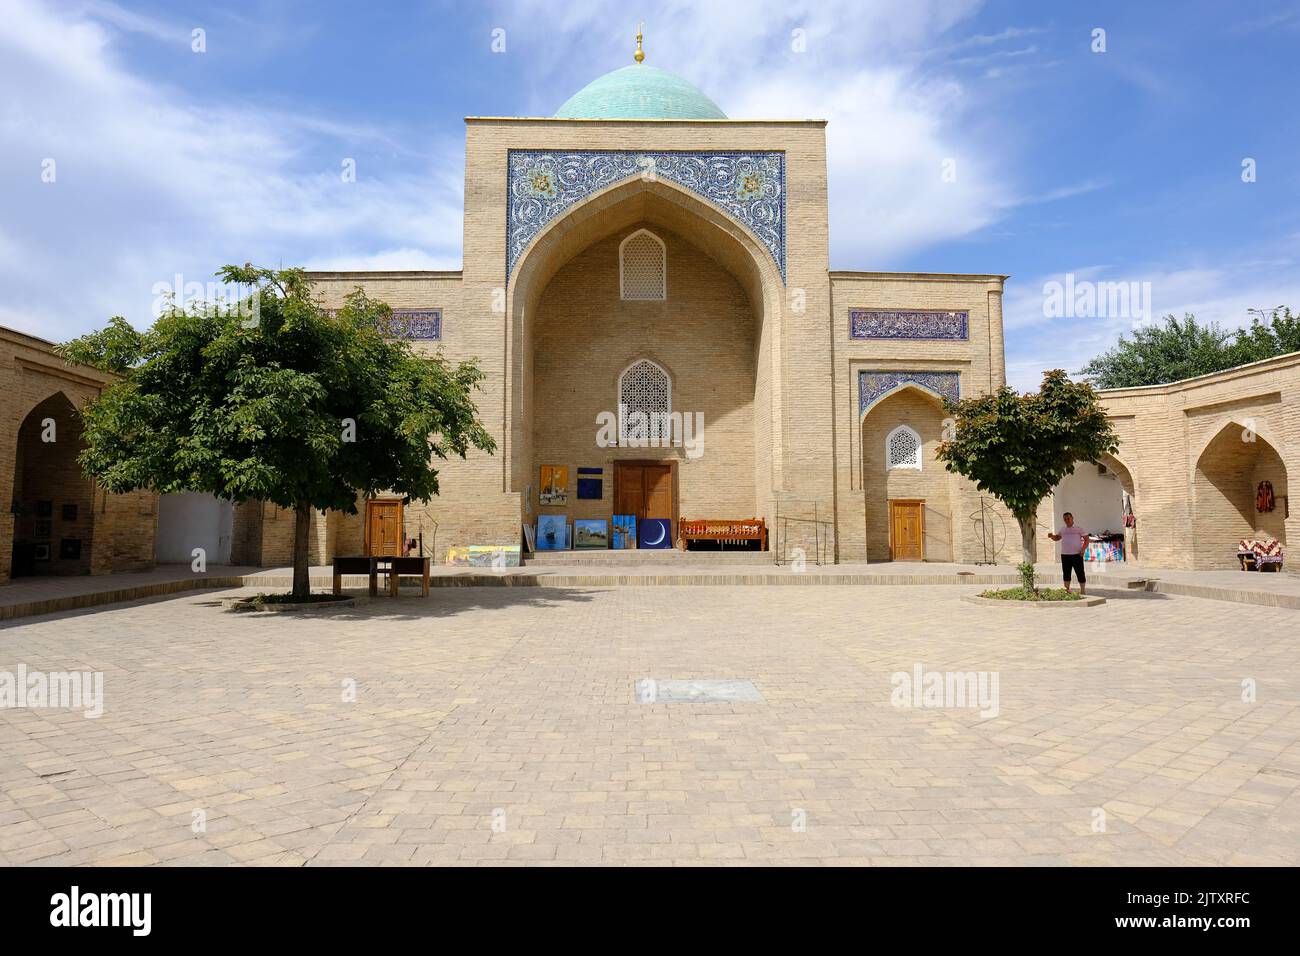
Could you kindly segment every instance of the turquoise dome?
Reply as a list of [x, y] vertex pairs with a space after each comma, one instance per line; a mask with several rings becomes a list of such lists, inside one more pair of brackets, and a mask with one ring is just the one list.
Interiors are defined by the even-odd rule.
[[725, 115], [712, 100], [690, 83], [669, 72], [642, 64], [617, 69], [598, 78], [576, 93], [559, 108], [554, 118], [607, 119], [726, 119]]

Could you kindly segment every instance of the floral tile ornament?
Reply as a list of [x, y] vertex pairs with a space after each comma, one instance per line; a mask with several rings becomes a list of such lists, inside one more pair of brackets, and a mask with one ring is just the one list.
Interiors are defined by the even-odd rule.
[[860, 415], [865, 413], [880, 400], [904, 384], [914, 384], [946, 400], [957, 401], [960, 396], [958, 372], [945, 372], [902, 370], [864, 370], [859, 372], [859, 387]]
[[850, 337], [856, 339], [914, 339], [937, 340], [967, 340], [969, 336], [969, 313], [965, 311], [944, 311], [930, 310], [896, 311], [852, 309], [849, 313]]
[[785, 156], [782, 151], [675, 151], [653, 152], [606, 150], [511, 150], [507, 158], [507, 279], [527, 246], [550, 222], [584, 198], [608, 186], [635, 176], [662, 177], [705, 199], [750, 229], [772, 256], [782, 276], [786, 279], [786, 201]]

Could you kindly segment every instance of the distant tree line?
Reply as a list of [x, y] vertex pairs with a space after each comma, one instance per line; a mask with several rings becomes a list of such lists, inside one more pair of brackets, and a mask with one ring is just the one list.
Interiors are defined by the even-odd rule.
[[1137, 328], [1130, 337], [1122, 335], [1114, 347], [1092, 360], [1079, 371], [1097, 389], [1122, 388], [1166, 383], [1232, 368], [1244, 364], [1300, 350], [1300, 316], [1293, 315], [1289, 308], [1280, 306], [1269, 310], [1249, 310], [1253, 320], [1248, 328], [1227, 330], [1212, 322], [1201, 325], [1191, 313], [1180, 320], [1171, 315], [1165, 316], [1162, 323]]

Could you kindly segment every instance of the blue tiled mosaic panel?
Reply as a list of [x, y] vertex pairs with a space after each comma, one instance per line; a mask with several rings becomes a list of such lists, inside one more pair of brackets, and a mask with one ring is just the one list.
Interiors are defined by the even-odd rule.
[[393, 310], [387, 329], [396, 337], [422, 340], [441, 340], [441, 310], [434, 310]]
[[955, 401], [959, 400], [959, 376], [957, 372], [903, 371], [890, 370], [886, 371], [861, 371], [859, 378], [860, 413], [864, 412], [885, 395], [904, 383], [915, 383], [948, 400]]
[[652, 174], [675, 183], [709, 201], [749, 228], [769, 251], [786, 280], [785, 156], [779, 151], [733, 152], [676, 151], [658, 152], [612, 151], [508, 150], [507, 215], [507, 280], [527, 245], [551, 221], [579, 201], [609, 185], [636, 176]]
[[856, 339], [927, 339], [968, 340], [968, 311], [899, 311], [851, 310], [849, 314], [850, 336]]

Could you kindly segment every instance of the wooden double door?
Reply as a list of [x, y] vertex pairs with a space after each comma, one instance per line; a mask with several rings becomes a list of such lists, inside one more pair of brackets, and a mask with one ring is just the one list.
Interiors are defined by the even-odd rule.
[[641, 519], [652, 518], [668, 519], [671, 523], [671, 530], [675, 540], [676, 526], [676, 470], [673, 462], [641, 461], [622, 461], [614, 463], [614, 513], [635, 515], [640, 523]]
[[401, 499], [371, 499], [366, 502], [364, 544], [366, 556], [400, 556], [403, 552], [404, 527], [403, 522], [403, 508]]
[[895, 561], [924, 560], [924, 500], [901, 499], [889, 501], [890, 542], [891, 559]]

